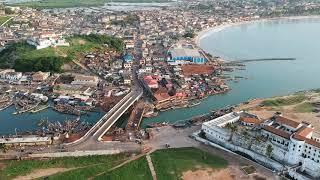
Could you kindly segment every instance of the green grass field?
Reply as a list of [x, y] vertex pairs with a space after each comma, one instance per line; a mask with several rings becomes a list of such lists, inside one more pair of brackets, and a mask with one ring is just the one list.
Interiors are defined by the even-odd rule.
[[8, 16], [0, 16], [0, 25], [1, 25], [6, 21], [12, 17]]
[[[105, 156], [98, 156], [76, 157], [72, 157], [56, 158], [44, 160], [28, 160], [16, 161], [16, 160], [0, 162], [4, 164], [5, 168], [0, 171], [0, 179], [2, 180], [11, 179], [15, 177], [28, 174], [37, 169], [56, 168], [72, 168], [88, 166], [88, 167], [81, 169], [85, 172], [89, 173], [97, 171], [102, 169], [104, 170], [113, 166], [119, 164], [125, 160], [126, 156], [123, 154], [119, 155]], [[76, 177], [80, 178], [86, 176], [83, 174], [79, 175], [79, 171], [74, 170], [66, 174], [62, 173], [52, 177], [54, 179], [56, 179], [62, 175], [65, 177]]]
[[163, 2], [170, 2], [170, 0], [111, 0], [113, 1], [109, 0], [40, 0], [42, 1], [37, 1], [21, 3], [15, 4], [15, 6], [24, 6], [42, 9], [59, 8], [81, 7], [87, 7], [102, 6], [106, 3], [111, 2], [117, 2], [136, 3], [144, 3]]
[[[134, 180], [148, 180], [153, 179], [145, 156], [115, 169], [109, 170], [130, 158], [121, 153], [120, 155], [104, 156], [92, 156], [72, 158], [72, 157], [48, 159], [44, 160], [1, 161], [0, 162], [0, 167], [5, 166], [0, 172], [0, 179], [3, 180], [11, 179], [18, 176], [27, 175], [38, 169], [59, 168], [71, 168], [66, 171], [49, 176], [48, 179], [53, 180], [71, 180], [75, 179], [80, 180], [90, 179], [117, 180], [127, 179]], [[181, 148], [177, 149], [173, 149], [159, 150], [151, 154], [152, 161], [154, 165], [158, 180], [176, 180], [181, 179], [182, 173], [189, 170], [193, 170], [203, 168], [213, 168], [217, 169], [222, 168], [226, 168], [228, 164], [227, 161], [217, 156], [209, 154], [198, 149], [192, 148]]]
[[303, 103], [298, 105], [294, 107], [294, 111], [300, 113], [308, 113], [313, 111], [314, 107], [311, 103], [307, 102], [305, 102]]
[[268, 99], [263, 101], [262, 104], [266, 106], [285, 106], [297, 104], [302, 102], [308, 98], [304, 95], [300, 94], [298, 95], [292, 95], [287, 97], [283, 97]]
[[126, 180], [124, 179], [133, 180], [151, 180], [152, 178], [151, 172], [150, 172], [147, 161], [145, 155], [144, 157], [129, 163], [119, 168], [106, 173], [100, 175], [94, 178], [94, 179], [101, 180]]
[[178, 149], [172, 149], [160, 150], [155, 152], [151, 154], [151, 156], [157, 175], [158, 180], [177, 180], [181, 179], [182, 173], [189, 170], [193, 170], [199, 168], [204, 168], [208, 167], [215, 168], [226, 168], [228, 164], [227, 161], [217, 156], [209, 154], [205, 152], [198, 149], [192, 148], [180, 148]]

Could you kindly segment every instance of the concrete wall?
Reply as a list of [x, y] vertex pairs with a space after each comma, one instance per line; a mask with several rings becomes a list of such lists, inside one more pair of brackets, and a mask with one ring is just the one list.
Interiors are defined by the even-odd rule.
[[270, 159], [263, 155], [261, 155], [250, 150], [234, 145], [228, 142], [222, 142], [220, 141], [216, 144], [214, 140], [212, 140], [213, 142], [201, 138], [196, 134], [198, 133], [194, 133], [194, 136], [196, 140], [204, 143], [211, 146], [228, 151], [229, 152], [237, 152], [235, 151], [241, 152], [248, 155], [249, 156], [260, 164], [264, 165], [266, 167], [277, 170], [278, 171], [282, 171], [285, 167], [281, 164], [274, 160]]
[[301, 170], [304, 170], [305, 171], [313, 177], [317, 178], [315, 179], [320, 179], [320, 168], [319, 164], [312, 160], [308, 158], [304, 158], [303, 160], [303, 164], [302, 165]]
[[107, 155], [118, 154], [123, 152], [125, 151], [115, 150], [102, 150], [98, 151], [83, 151], [67, 152], [63, 152], [47, 153], [35, 154], [31, 154], [28, 156], [34, 158], [47, 157], [71, 157], [69, 156], [77, 157], [82, 156], [99, 155]]
[[297, 173], [295, 169], [289, 169], [288, 172], [290, 177], [291, 177], [296, 180], [311, 180], [311, 179], [304, 176], [298, 173]]

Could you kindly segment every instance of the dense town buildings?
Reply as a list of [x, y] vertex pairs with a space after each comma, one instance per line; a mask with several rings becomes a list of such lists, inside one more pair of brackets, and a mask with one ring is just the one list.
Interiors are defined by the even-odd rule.
[[[158, 111], [162, 111], [174, 108], [189, 107], [199, 104], [199, 101], [211, 95], [227, 92], [229, 89], [222, 75], [224, 70], [224, 63], [217, 57], [210, 56], [198, 47], [193, 38], [199, 31], [221, 25], [240, 22], [280, 16], [296, 15], [294, 9], [308, 13], [314, 13], [320, 6], [314, 3], [305, 2], [271, 1], [265, 4], [254, 1], [229, 1], [193, 2], [180, 2], [174, 6], [147, 10], [138, 10], [126, 12], [108, 11], [102, 8], [85, 8], [42, 10], [38, 10], [30, 8], [15, 8], [16, 15], [7, 23], [0, 27], [0, 51], [17, 42], [24, 41], [39, 51], [49, 48], [72, 46], [72, 42], [68, 42], [69, 38], [75, 35], [84, 35], [78, 37], [86, 37], [91, 34], [114, 36], [123, 39], [123, 49], [119, 51], [109, 48], [110, 43], [89, 51], [82, 51], [73, 57], [71, 64], [80, 67], [59, 73], [49, 72], [18, 72], [7, 64], [0, 71], [0, 80], [5, 90], [1, 91], [0, 95], [7, 98], [1, 102], [1, 110], [13, 105], [14, 97], [18, 97], [18, 102], [16, 106], [21, 108], [15, 113], [21, 113], [33, 110], [38, 111], [46, 107], [35, 108], [42, 104], [37, 97], [52, 97], [54, 104], [54, 109], [60, 112], [80, 116], [83, 111], [90, 111], [99, 106], [108, 111], [129, 92], [134, 84], [140, 83], [144, 85], [149, 98], [148, 105], [149, 110], [144, 113], [149, 116], [156, 115]], [[289, 119], [280, 116], [264, 121], [255, 116], [241, 112], [242, 113], [232, 113], [205, 123], [202, 128], [209, 140], [228, 148], [236, 146], [249, 150], [262, 156], [290, 166], [289, 173], [292, 177], [299, 179], [310, 176], [318, 179], [320, 175], [319, 154], [319, 137], [309, 123], [297, 123]], [[24, 138], [0, 139], [0, 143], [19, 145], [52, 144], [51, 138], [32, 138]], [[229, 124], [236, 124], [241, 129], [239, 133], [228, 129]], [[261, 145], [255, 144], [252, 136], [256, 136], [265, 143]], [[273, 148], [272, 153], [265, 155], [269, 144]], [[66, 54], [56, 51], [61, 57]], [[64, 129], [59, 133], [64, 133], [69, 131]], [[85, 45], [85, 41], [77, 43]], [[134, 78], [135, 73], [139, 81]]]

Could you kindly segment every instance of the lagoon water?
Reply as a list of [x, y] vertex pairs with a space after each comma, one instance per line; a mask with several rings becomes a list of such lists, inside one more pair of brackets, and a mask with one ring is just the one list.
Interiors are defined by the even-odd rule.
[[212, 110], [224, 107], [228, 105], [234, 105], [248, 100], [254, 98], [270, 97], [275, 96], [284, 95], [298, 91], [311, 89], [320, 88], [320, 18], [305, 18], [301, 19], [285, 19], [253, 22], [245, 24], [229, 27], [217, 32], [208, 32], [200, 41], [200, 46], [206, 51], [215, 56], [221, 56], [228, 60], [252, 59], [261, 58], [296, 58], [296, 61], [274, 61], [254, 62], [246, 63], [246, 70], [232, 73], [249, 78], [236, 83], [232, 82], [228, 83], [232, 90], [226, 94], [222, 95], [211, 96], [205, 100], [198, 106], [190, 108], [172, 110], [160, 113], [157, 117], [144, 119], [143, 126], [155, 122], [174, 122], [180, 120], [188, 119], [193, 116], [204, 114]]
[[[0, 111], [0, 134], [14, 134], [15, 132], [15, 128], [17, 128], [17, 133], [21, 132], [32, 131], [38, 129], [37, 123], [42, 119], [48, 120], [52, 122], [56, 122], [57, 121], [62, 122], [66, 120], [74, 120], [78, 117], [76, 116], [64, 114], [59, 113], [50, 108], [47, 109], [37, 113], [31, 114], [33, 113], [26, 113], [15, 115], [11, 114], [15, 112], [15, 110], [14, 106], [12, 106], [2, 111]], [[101, 111], [99, 112], [91, 112], [90, 111], [89, 116], [85, 115], [81, 116], [80, 120], [83, 121], [90, 123], [94, 123], [98, 121], [105, 113]]]

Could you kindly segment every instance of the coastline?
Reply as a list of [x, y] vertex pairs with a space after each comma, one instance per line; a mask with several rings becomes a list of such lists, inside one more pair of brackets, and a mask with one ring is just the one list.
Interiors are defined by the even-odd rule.
[[263, 18], [248, 20], [237, 22], [228, 23], [224, 23], [220, 25], [207, 28], [200, 31], [196, 33], [196, 35], [193, 39], [193, 43], [200, 47], [200, 43], [201, 39], [202, 39], [213, 33], [216, 33], [221, 31], [227, 28], [241, 25], [253, 23], [258, 22], [263, 22], [279, 20], [294, 20], [307, 19], [311, 19], [315, 18], [316, 19], [320, 19], [320, 15], [313, 15], [309, 16], [293, 16], [277, 17], [267, 18]]

